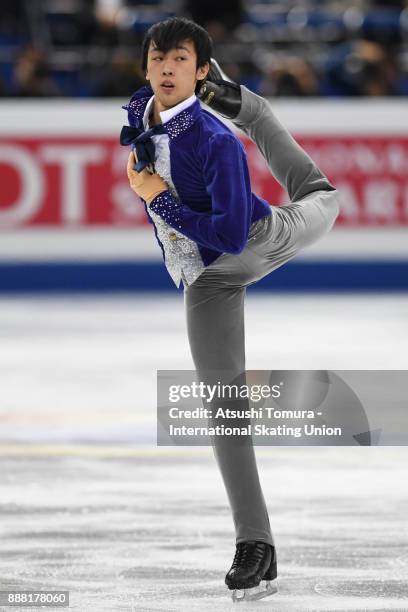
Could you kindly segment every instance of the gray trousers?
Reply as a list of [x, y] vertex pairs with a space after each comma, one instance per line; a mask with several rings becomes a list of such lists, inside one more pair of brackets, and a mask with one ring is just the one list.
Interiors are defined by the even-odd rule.
[[[300, 250], [316, 241], [330, 230], [338, 214], [338, 193], [310, 158], [275, 117], [268, 102], [242, 86], [242, 109], [234, 123], [254, 141], [267, 162], [274, 177], [286, 188], [291, 202], [280, 207], [271, 207], [271, 215], [252, 224], [246, 248], [238, 255], [224, 253], [200, 275], [192, 285], [183, 287], [189, 341], [198, 379], [214, 383], [216, 378], [223, 383], [244, 381], [245, 362], [244, 307], [246, 287], [262, 278], [294, 257]], [[274, 544], [265, 501], [261, 487], [252, 443], [236, 443], [225, 436], [212, 437], [212, 446], [224, 482], [233, 516], [237, 543], [248, 540], [257, 540]], [[236, 403], [239, 409], [243, 408], [242, 401]]]

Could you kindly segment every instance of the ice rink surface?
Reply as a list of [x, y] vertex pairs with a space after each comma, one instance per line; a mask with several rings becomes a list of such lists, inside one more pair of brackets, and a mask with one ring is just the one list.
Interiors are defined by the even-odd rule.
[[[278, 553], [278, 594], [252, 604], [232, 604], [223, 580], [235, 550], [233, 523], [223, 486], [210, 448], [155, 447], [156, 410], [156, 369], [193, 369], [185, 332], [182, 295], [156, 296], [2, 298], [0, 302], [1, 425], [0, 434], [0, 474], [1, 524], [0, 589], [70, 590], [70, 610], [221, 611], [243, 608], [277, 611], [408, 611], [408, 500], [407, 469], [408, 447], [256, 448], [259, 468]], [[248, 369], [408, 369], [408, 295], [335, 296], [331, 295], [263, 295], [248, 293], [246, 327]]]

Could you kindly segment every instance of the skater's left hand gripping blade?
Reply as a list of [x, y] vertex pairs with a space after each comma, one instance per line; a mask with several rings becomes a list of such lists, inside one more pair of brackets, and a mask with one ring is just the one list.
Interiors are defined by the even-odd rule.
[[131, 151], [129, 155], [127, 167], [127, 173], [132, 190], [136, 192], [146, 203], [149, 203], [158, 195], [169, 188], [167, 184], [157, 173], [152, 174], [147, 169], [143, 169], [141, 172], [137, 172], [134, 167], [138, 160], [135, 151]]

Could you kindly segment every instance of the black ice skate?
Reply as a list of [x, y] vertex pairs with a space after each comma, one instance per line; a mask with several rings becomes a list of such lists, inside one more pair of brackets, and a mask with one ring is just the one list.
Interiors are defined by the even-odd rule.
[[211, 63], [209, 72], [205, 81], [197, 95], [201, 99], [203, 103], [209, 106], [218, 113], [224, 117], [231, 119], [235, 118], [240, 112], [242, 103], [241, 96], [241, 90], [239, 85], [231, 81], [222, 71], [215, 59], [211, 58]]
[[236, 545], [236, 551], [232, 565], [225, 578], [225, 582], [229, 589], [233, 590], [232, 599], [234, 602], [245, 601], [252, 601], [260, 599], [278, 592], [275, 580], [277, 576], [277, 569], [276, 552], [275, 547], [264, 542], [254, 541], [247, 541]]

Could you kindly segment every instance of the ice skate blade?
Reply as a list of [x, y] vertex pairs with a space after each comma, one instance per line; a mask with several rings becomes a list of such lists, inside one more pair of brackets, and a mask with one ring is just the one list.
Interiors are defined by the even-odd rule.
[[234, 589], [232, 595], [232, 600], [234, 603], [254, 601], [267, 597], [276, 593], [278, 589], [275, 581], [262, 581], [259, 585], [255, 587], [246, 589]]

